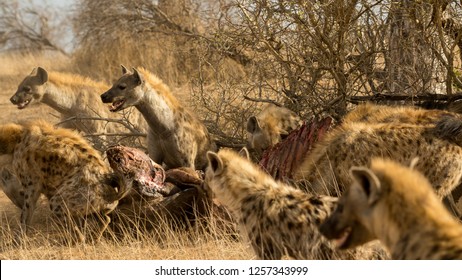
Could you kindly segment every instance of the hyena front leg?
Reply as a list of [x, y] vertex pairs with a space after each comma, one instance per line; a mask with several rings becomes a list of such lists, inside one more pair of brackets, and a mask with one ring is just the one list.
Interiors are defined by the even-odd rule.
[[82, 230], [85, 226], [85, 222], [82, 216], [75, 207], [76, 203], [75, 199], [76, 200], [80, 201], [80, 194], [78, 189], [73, 187], [65, 186], [60, 189], [54, 196], [50, 198], [50, 209], [52, 213], [57, 221], [58, 225], [67, 230], [70, 234], [71, 239], [81, 243], [85, 242], [85, 236], [82, 232]]
[[24, 202], [21, 213], [21, 224], [24, 231], [27, 232], [31, 222], [32, 217], [36, 207], [37, 202], [42, 190], [42, 186], [38, 183], [34, 183], [32, 178], [23, 176], [21, 179], [21, 183], [24, 190]]
[[81, 243], [85, 242], [86, 239], [84, 234], [82, 233], [81, 228], [85, 228], [84, 227], [85, 222], [82, 217], [78, 217], [72, 216], [69, 210], [67, 205], [58, 197], [55, 196], [50, 199], [50, 208], [58, 225], [65, 234], [64, 236], [64, 240], [70, 238], [72, 243], [76, 242]]
[[[108, 204], [102, 199], [97, 191], [97, 187], [86, 187], [82, 186], [78, 183], [64, 186], [50, 199], [50, 204], [51, 210], [56, 217], [73, 231], [79, 242], [84, 242], [87, 236], [98, 242], [111, 220], [107, 214], [114, 210], [118, 203], [117, 201]], [[88, 221], [98, 222], [96, 230], [94, 226], [89, 227]], [[86, 233], [92, 234], [89, 237]], [[96, 214], [98, 219], [94, 219]]]
[[24, 190], [22, 185], [17, 178], [9, 168], [3, 167], [0, 171], [0, 187], [6, 195], [18, 208], [22, 209], [24, 205]]
[[[108, 227], [111, 221], [111, 219], [109, 215], [109, 213], [113, 211], [113, 208], [112, 210], [108, 210], [103, 213], [102, 216], [98, 216], [100, 221], [102, 224], [99, 229], [96, 235], [95, 241], [98, 242], [99, 242], [102, 236]], [[117, 202], [114, 207], [114, 208], [117, 206], [118, 202]]]

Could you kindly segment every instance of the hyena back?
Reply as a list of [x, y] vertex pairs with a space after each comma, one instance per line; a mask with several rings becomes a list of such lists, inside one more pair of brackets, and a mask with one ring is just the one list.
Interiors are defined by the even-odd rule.
[[365, 103], [359, 105], [352, 111], [346, 115], [342, 122], [345, 123], [358, 122], [371, 123], [389, 123], [423, 125], [435, 124], [443, 118], [448, 116], [457, 117], [460, 115], [452, 112], [441, 110], [430, 110], [408, 106], [393, 106], [377, 105], [369, 103]]
[[369, 165], [371, 157], [379, 157], [390, 158], [408, 166], [416, 156], [420, 159], [415, 167], [429, 179], [438, 195], [442, 198], [446, 196], [461, 183], [462, 167], [462, 147], [435, 135], [435, 125], [423, 125], [388, 123], [375, 123], [347, 122], [333, 130], [321, 141], [316, 146], [305, 159], [296, 173], [295, 178], [301, 182], [313, 193], [339, 196], [343, 191], [345, 187], [351, 184], [351, 179], [348, 172], [350, 167], [354, 165]]

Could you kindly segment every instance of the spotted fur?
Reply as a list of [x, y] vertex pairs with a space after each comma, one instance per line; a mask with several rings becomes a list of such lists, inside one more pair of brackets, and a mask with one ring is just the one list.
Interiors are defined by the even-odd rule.
[[100, 233], [104, 231], [110, 220], [107, 214], [115, 208], [119, 200], [126, 195], [131, 187], [115, 177], [109, 167], [103, 160], [102, 156], [78, 133], [68, 129], [60, 128], [56, 129], [45, 121], [35, 121], [22, 124], [11, 123], [0, 126], [0, 155], [12, 155], [12, 171], [17, 178], [23, 189], [23, 202], [21, 214], [21, 224], [26, 231], [31, 222], [39, 195], [43, 194], [48, 198], [51, 210], [59, 220], [66, 220], [71, 217], [79, 219], [91, 213], [103, 213], [105, 220]]
[[317, 227], [331, 212], [338, 198], [323, 196], [313, 196], [275, 180], [247, 159], [230, 150], [221, 150], [217, 153], [208, 152], [209, 165], [206, 171], [205, 184], [214, 197], [231, 211], [240, 225], [242, 234], [248, 238], [257, 256], [261, 259], [280, 259], [284, 254], [296, 259], [302, 259], [367, 258], [373, 254], [356, 254], [360, 251], [336, 252], [333, 245], [324, 239], [319, 232]]
[[449, 194], [457, 186], [461, 183], [462, 167], [462, 147], [448, 140], [439, 138], [434, 132], [434, 125], [424, 125], [389, 123], [378, 123], [346, 122], [330, 132], [309, 154], [304, 160], [295, 174], [295, 178], [304, 184], [311, 191], [317, 194], [328, 194], [337, 196], [341, 194], [346, 186], [351, 185], [351, 179], [348, 173], [349, 169], [352, 165], [369, 165], [371, 157], [380, 157], [391, 158], [407, 166], [416, 157], [420, 159], [416, 165], [416, 169], [424, 173], [433, 185], [439, 197], [443, 197]]

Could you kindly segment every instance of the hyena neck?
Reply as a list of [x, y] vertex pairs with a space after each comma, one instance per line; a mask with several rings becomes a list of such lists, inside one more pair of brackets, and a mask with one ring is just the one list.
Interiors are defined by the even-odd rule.
[[158, 135], [166, 136], [172, 133], [175, 129], [177, 123], [176, 118], [177, 120], [175, 109], [170, 106], [165, 98], [150, 87], [145, 86], [144, 94], [142, 99], [138, 103], [135, 107], [139, 110], [146, 120], [152, 132]]
[[[401, 253], [414, 245], [415, 229], [417, 228], [423, 231], [431, 230], [434, 233], [440, 229], [450, 227], [457, 223], [449, 214], [445, 215], [440, 211], [446, 211], [442, 206], [438, 205], [441, 202], [437, 201], [432, 202], [427, 200], [427, 205], [419, 208], [415, 207], [397, 210], [390, 213], [387, 217], [380, 219], [372, 219], [376, 221], [374, 225], [377, 236], [381, 241], [390, 251], [395, 253], [397, 258], [402, 258]], [[447, 239], [447, 236], [439, 234], [422, 234], [418, 240], [418, 243], [423, 244], [431, 242], [440, 237], [443, 241]], [[396, 218], [394, 217], [400, 217], [399, 214], [406, 217], [406, 219]], [[436, 216], [432, 211], [439, 213]], [[382, 222], [387, 220], [390, 222]]]
[[375, 224], [375, 232], [376, 236], [384, 245], [386, 247], [391, 251], [389, 252], [395, 252], [397, 248], [399, 245], [401, 237], [403, 233], [404, 232], [400, 232], [399, 227], [398, 225], [389, 223], [383, 223], [380, 225]]
[[45, 92], [42, 98], [41, 102], [49, 106], [57, 111], [62, 114], [67, 114], [71, 111], [74, 106], [76, 102], [76, 95], [71, 92], [67, 90], [59, 88], [49, 81], [46, 85]]

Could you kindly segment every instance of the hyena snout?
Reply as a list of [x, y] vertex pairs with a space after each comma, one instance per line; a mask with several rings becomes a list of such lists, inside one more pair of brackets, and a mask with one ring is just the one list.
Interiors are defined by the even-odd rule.
[[321, 234], [327, 238], [330, 239], [337, 237], [335, 231], [333, 230], [335, 226], [336, 222], [334, 221], [332, 217], [331, 217], [327, 219], [320, 225], [319, 229]]
[[21, 93], [15, 93], [10, 99], [10, 100], [12, 104], [17, 106], [19, 109], [23, 109], [24, 108], [32, 101], [32, 97], [31, 95], [27, 95], [23, 93], [19, 92]]
[[19, 103], [20, 102], [19, 100], [19, 96], [18, 98], [17, 94], [13, 95], [10, 99], [10, 102], [15, 105]]
[[108, 91], [106, 92], [101, 95], [101, 99], [103, 103], [111, 103], [113, 101], [113, 97], [111, 96], [110, 91]]

